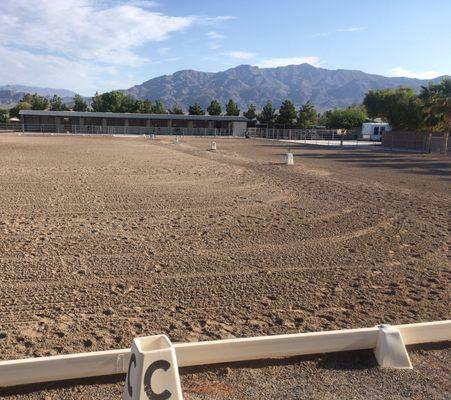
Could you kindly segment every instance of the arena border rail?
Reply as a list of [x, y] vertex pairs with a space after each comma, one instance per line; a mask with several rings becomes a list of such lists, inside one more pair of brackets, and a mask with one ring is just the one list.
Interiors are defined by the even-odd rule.
[[[382, 349], [380, 345], [381, 332], [388, 327], [401, 338], [400, 346], [408, 345], [447, 341], [451, 341], [451, 320], [399, 325], [383, 325], [374, 327], [280, 335], [198, 342], [172, 344], [175, 350], [178, 366], [182, 367], [263, 359], [283, 358], [303, 355], [371, 349], [375, 350], [376, 358], [381, 366], [392, 366], [381, 363], [381, 352], [390, 351], [390, 345]], [[12, 386], [118, 374], [126, 373], [131, 353], [130, 349], [113, 350], [13, 360], [0, 361], [0, 387]], [[407, 366], [399, 366], [399, 368], [410, 368]]]

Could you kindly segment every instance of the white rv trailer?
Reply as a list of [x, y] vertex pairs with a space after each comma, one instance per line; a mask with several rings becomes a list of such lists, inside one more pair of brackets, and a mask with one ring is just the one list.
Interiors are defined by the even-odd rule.
[[382, 136], [384, 132], [386, 132], [391, 131], [391, 127], [388, 123], [378, 122], [370, 122], [366, 123], [363, 123], [362, 128], [362, 138], [366, 140], [375, 141], [381, 141]]

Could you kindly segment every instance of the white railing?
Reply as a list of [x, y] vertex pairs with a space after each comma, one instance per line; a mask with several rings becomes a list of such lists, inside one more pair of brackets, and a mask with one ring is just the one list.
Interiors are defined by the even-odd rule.
[[1, 131], [12, 132], [19, 131], [22, 129], [20, 123], [0, 123], [0, 133]]
[[109, 135], [168, 135], [191, 136], [233, 136], [233, 129], [205, 128], [164, 127], [127, 126], [112, 126], [90, 125], [66, 125], [44, 124], [0, 124], [0, 131], [8, 131], [28, 133], [39, 133], [44, 134], [48, 133], [67, 134]]
[[[310, 354], [315, 354], [331, 352], [340, 352], [367, 349], [377, 349], [380, 342], [381, 327], [366, 328], [293, 334], [237, 339], [173, 344], [179, 367], [262, 359], [279, 358]], [[130, 360], [130, 349], [114, 350], [5, 361], [0, 361], [0, 387], [27, 384], [126, 373]], [[397, 325], [390, 327], [401, 335], [401, 343], [395, 344], [399, 351], [399, 346], [435, 342], [447, 341], [451, 340], [451, 320], [424, 323]]]
[[339, 140], [343, 135], [340, 134], [339, 131], [332, 129], [296, 129], [274, 128], [248, 128], [248, 132], [249, 136], [259, 138], [273, 139], [280, 140], [323, 140], [327, 139], [332, 140]]
[[377, 145], [381, 143], [362, 139], [359, 132], [345, 132], [333, 129], [293, 129], [271, 128], [254, 128], [250, 127], [247, 131], [247, 136], [254, 138], [276, 140], [290, 142], [301, 144], [340, 146], [340, 147], [349, 146]]

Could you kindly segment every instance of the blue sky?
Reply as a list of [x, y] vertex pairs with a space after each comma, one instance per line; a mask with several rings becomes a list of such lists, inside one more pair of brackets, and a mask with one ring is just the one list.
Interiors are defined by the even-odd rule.
[[72, 89], [86, 95], [99, 91], [129, 87], [154, 77], [184, 69], [192, 69], [217, 72], [243, 63], [265, 67], [272, 67], [305, 62], [328, 69], [356, 69], [389, 76], [408, 76], [428, 79], [443, 74], [451, 74], [451, 0], [317, 0], [313, 1], [293, 0], [276, 1], [262, 0], [195, 1], [179, 0], [166, 1], [74, 0], [1, 0], [0, 5], [0, 84], [21, 84]]

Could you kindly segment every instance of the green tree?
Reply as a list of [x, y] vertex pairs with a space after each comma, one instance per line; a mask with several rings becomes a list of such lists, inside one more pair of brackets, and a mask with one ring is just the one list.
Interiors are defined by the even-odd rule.
[[143, 100], [137, 100], [136, 103], [136, 112], [144, 114], [148, 114], [152, 113], [152, 104], [151, 100], [147, 99]]
[[307, 101], [307, 102], [303, 104], [299, 111], [298, 116], [298, 126], [302, 129], [306, 129], [313, 126], [313, 125], [317, 125], [318, 121], [318, 114], [313, 104], [309, 101]]
[[375, 118], [377, 117], [385, 119], [395, 130], [412, 130], [419, 129], [424, 123], [424, 114], [422, 106], [422, 102], [415, 93], [413, 89], [404, 87], [400, 87], [394, 90], [389, 89], [370, 91], [366, 94], [363, 103], [370, 118]]
[[59, 96], [55, 94], [54, 95], [50, 101], [50, 108], [49, 106], [50, 111], [63, 111], [67, 110], [67, 108], [65, 104], [63, 102], [60, 96]]
[[179, 114], [179, 115], [183, 114], [183, 112], [182, 108], [176, 105], [174, 105], [169, 111], [170, 114]]
[[138, 104], [136, 100], [131, 96], [127, 95], [120, 91], [110, 91], [112, 92], [107, 92], [100, 95], [97, 92], [93, 98], [91, 106], [93, 109], [93, 111], [100, 112], [104, 112], [127, 113], [125, 112], [133, 113], [138, 111]]
[[94, 112], [103, 112], [105, 108], [103, 104], [103, 99], [101, 95], [97, 92], [96, 92], [92, 99], [91, 103], [91, 107]]
[[260, 123], [265, 124], [268, 126], [272, 126], [275, 120], [276, 116], [276, 112], [271, 102], [272, 101], [267, 101], [266, 105], [263, 108], [261, 112], [258, 116], [257, 118]]
[[86, 102], [81, 95], [77, 94], [74, 97], [74, 103], [73, 110], [82, 112], [87, 111], [88, 107]]
[[254, 121], [257, 117], [256, 107], [254, 104], [250, 104], [247, 111], [243, 113], [243, 116], [247, 118], [252, 121], [253, 119]]
[[323, 126], [327, 126], [327, 121], [331, 112], [331, 110], [328, 110], [318, 116], [318, 125]]
[[22, 100], [22, 101], [31, 105], [31, 109], [36, 110], [44, 110], [48, 108], [49, 103], [48, 99], [35, 93], [33, 94], [28, 93], [26, 94], [25, 94]]
[[195, 103], [189, 106], [189, 115], [205, 115], [205, 111], [202, 108], [198, 102], [195, 102]]
[[240, 110], [237, 105], [231, 98], [226, 105], [226, 115], [229, 116], [238, 116], [240, 112]]
[[361, 108], [357, 107], [350, 107], [346, 109], [340, 109], [334, 110], [328, 113], [326, 126], [329, 128], [336, 129], [349, 129], [361, 126], [366, 119], [366, 114]]
[[9, 112], [10, 118], [19, 118], [19, 114], [20, 110], [30, 110], [32, 109], [32, 105], [29, 103], [24, 101], [20, 101], [17, 105], [12, 108], [11, 108]]
[[152, 113], [155, 114], [167, 114], [167, 112], [163, 102], [159, 99], [157, 99], [154, 104], [152, 108]]
[[0, 123], [7, 123], [9, 120], [9, 114], [8, 110], [4, 109], [0, 109]]
[[277, 118], [277, 123], [289, 126], [293, 125], [296, 121], [297, 115], [296, 109], [294, 105], [291, 101], [287, 99], [281, 104]]
[[139, 108], [138, 110], [139, 105], [138, 101], [136, 99], [129, 95], [123, 95], [123, 96], [120, 100], [120, 104], [119, 111], [116, 112], [133, 113], [139, 113]]
[[378, 118], [386, 118], [387, 113], [388, 109], [388, 97], [394, 92], [390, 89], [385, 89], [383, 90], [370, 90], [365, 96], [363, 102], [369, 118], [373, 119]]
[[419, 98], [422, 102], [422, 106], [425, 118], [425, 124], [433, 129], [451, 131], [451, 79], [446, 78], [437, 84], [429, 83], [429, 87], [422, 87]]
[[210, 104], [207, 109], [208, 114], [213, 116], [217, 116], [221, 115], [222, 111], [220, 103], [216, 100], [212, 100]]

